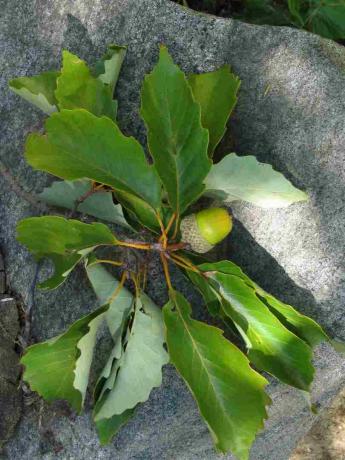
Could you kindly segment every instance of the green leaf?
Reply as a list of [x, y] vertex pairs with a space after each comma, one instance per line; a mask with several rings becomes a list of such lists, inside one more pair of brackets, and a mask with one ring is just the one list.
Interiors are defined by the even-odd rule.
[[200, 107], [194, 100], [191, 90], [184, 74], [173, 61], [166, 48], [161, 45], [159, 60], [152, 73], [145, 77], [141, 97], [141, 114], [145, 122], [148, 132], [148, 143], [151, 154], [154, 160], [154, 164], [166, 190], [170, 204], [176, 213], [181, 214], [201, 195], [204, 189], [203, 181], [212, 165], [207, 155], [208, 131], [201, 126]]
[[105, 115], [113, 120], [116, 116], [116, 104], [112, 98], [112, 92], [111, 88], [100, 80], [92, 76], [86, 63], [68, 51], [63, 50], [63, 65], [60, 75], [57, 80], [57, 86], [55, 94], [60, 109], [70, 109], [83, 108], [97, 116]]
[[97, 259], [93, 260], [90, 259], [86, 267], [87, 275], [91, 283], [93, 289], [99, 300], [100, 305], [110, 303], [110, 307], [106, 315], [106, 320], [109, 330], [115, 343], [117, 341], [121, 327], [124, 322], [128, 317], [133, 307], [133, 296], [124, 286], [113, 301], [112, 297], [119, 285], [119, 281], [106, 270], [101, 264], [97, 264]]
[[97, 331], [108, 306], [103, 306], [92, 313], [78, 320], [63, 334], [48, 341], [36, 344], [28, 348], [20, 362], [25, 366], [24, 379], [30, 386], [32, 390], [37, 392], [46, 400], [50, 402], [55, 400], [64, 399], [68, 401], [76, 411], [80, 412], [83, 406], [86, 392]]
[[152, 389], [161, 385], [162, 379], [162, 366], [168, 362], [168, 355], [163, 346], [165, 340], [161, 310], [146, 296], [142, 294], [141, 298], [136, 298], [133, 320], [126, 342], [126, 347], [108, 379], [115, 382], [108, 392], [109, 384], [105, 383], [107, 391], [102, 395], [102, 399], [95, 414], [95, 421], [111, 418], [112, 416], [121, 414], [128, 409], [132, 409], [139, 403], [147, 400]]
[[155, 213], [152, 207], [140, 198], [132, 194], [124, 192], [116, 192], [116, 197], [123, 207], [129, 211], [141, 225], [156, 233], [160, 233], [160, 227]]
[[112, 417], [107, 419], [103, 419], [95, 422], [98, 435], [101, 445], [105, 445], [109, 443], [114, 436], [115, 436], [122, 426], [128, 422], [130, 418], [132, 418], [134, 414], [135, 409], [130, 409], [119, 415], [116, 415]]
[[[168, 362], [168, 356], [163, 347], [164, 340], [163, 323], [160, 309], [144, 294], [134, 302], [132, 294], [123, 287], [114, 300], [110, 302], [110, 307], [106, 315], [108, 326], [114, 341], [114, 347], [106, 365], [101, 374], [95, 390], [95, 395], [98, 399], [94, 412], [94, 418], [101, 443], [106, 444], [118, 430], [132, 415], [136, 406], [147, 399], [152, 388], [160, 385], [162, 377], [162, 366]], [[118, 281], [104, 268], [91, 262], [87, 267], [87, 274], [99, 299], [100, 303], [109, 302], [118, 286]]]
[[258, 162], [254, 156], [247, 156], [239, 157], [235, 153], [231, 153], [223, 158], [221, 161], [213, 166], [205, 181], [206, 187], [206, 194], [214, 196], [228, 202], [239, 200], [243, 200], [265, 208], [275, 208], [288, 206], [295, 202], [308, 200], [308, 197], [306, 193], [297, 189], [280, 173], [274, 170], [271, 165]]
[[301, 15], [301, 0], [288, 0], [288, 5], [289, 11], [291, 15], [298, 25], [303, 28], [305, 24], [303, 19]]
[[10, 89], [26, 100], [39, 108], [46, 113], [50, 114], [57, 110], [57, 102], [54, 94], [56, 87], [56, 82], [59, 72], [44, 72], [39, 75], [31, 77], [22, 77], [16, 78], [10, 81], [9, 84]]
[[197, 402], [200, 411], [207, 424], [217, 448], [224, 453], [230, 450], [241, 460], [247, 460], [249, 455], [249, 449], [259, 429], [263, 428], [263, 421], [267, 416], [265, 407], [270, 401], [264, 390], [267, 381], [250, 367], [248, 359], [235, 346], [224, 338], [221, 330], [192, 319], [190, 306], [183, 296], [175, 291], [170, 291], [170, 300], [163, 310], [169, 353], [172, 362], [186, 382]]
[[[120, 204], [115, 205], [112, 196], [112, 192], [108, 191], [98, 191], [88, 196], [92, 189], [91, 181], [87, 180], [77, 180], [73, 181], [54, 181], [51, 186], [47, 187], [38, 195], [41, 200], [50, 205], [69, 209], [93, 216], [97, 218], [117, 224], [131, 229], [130, 225], [126, 221]], [[88, 197], [80, 202], [81, 199], [86, 196]]]
[[226, 124], [237, 102], [237, 95], [240, 85], [240, 79], [231, 73], [229, 65], [225, 65], [217, 70], [212, 72], [190, 75], [188, 80], [192, 90], [194, 98], [200, 105], [201, 109], [201, 118], [202, 126], [209, 130], [209, 140], [208, 153], [211, 158], [216, 147], [224, 135], [226, 128]]
[[38, 286], [43, 289], [54, 289], [64, 282], [67, 276], [73, 269], [77, 263], [93, 249], [100, 245], [114, 245], [117, 241], [108, 227], [101, 223], [87, 224], [74, 220], [67, 220], [61, 217], [53, 216], [46, 216], [23, 219], [17, 226], [17, 238], [19, 242], [26, 246], [35, 257], [39, 260], [46, 257], [52, 260], [55, 268], [53, 276], [43, 283]]
[[323, 330], [314, 320], [298, 312], [291, 306], [280, 301], [257, 286], [255, 285], [256, 292], [259, 297], [266, 302], [266, 304], [270, 310], [279, 320], [287, 328], [310, 345], [312, 347], [316, 346], [321, 342], [330, 340], [327, 335]]
[[336, 40], [345, 38], [345, 4], [344, 0], [312, 0], [310, 3], [310, 8], [306, 15], [306, 24], [308, 29], [326, 38], [330, 38]]
[[244, 0], [245, 10], [239, 14], [234, 16], [238, 18], [251, 23], [257, 24], [282, 25], [291, 25], [291, 19], [287, 5], [285, 1], [281, 2], [278, 2], [274, 0]]
[[32, 134], [28, 137], [26, 145], [26, 157], [29, 164], [36, 168], [50, 173], [67, 180], [82, 179], [87, 178], [112, 187], [117, 190], [131, 193], [146, 201], [154, 208], [159, 208], [161, 187], [158, 177], [153, 167], [147, 163], [143, 149], [134, 138], [124, 136], [114, 122], [104, 116], [100, 118], [82, 109], [64, 110], [51, 116], [45, 124], [47, 135]]
[[[205, 263], [199, 267], [204, 271], [207, 270], [213, 271], [214, 270], [224, 273], [240, 277], [247, 285], [253, 289], [260, 300], [263, 301], [270, 310], [279, 320], [284, 326], [311, 346], [314, 347], [323, 341], [329, 341], [327, 335], [320, 326], [312, 319], [298, 312], [291, 306], [280, 301], [273, 296], [262, 289], [246, 275], [244, 273], [237, 265], [230, 261], [225, 260], [212, 264]], [[209, 289], [213, 289], [209, 285]]]
[[105, 84], [109, 85], [112, 94], [113, 93], [117, 82], [122, 65], [126, 52], [126, 47], [122, 46], [112, 45], [108, 45], [108, 50], [101, 59], [96, 64], [94, 69], [94, 73], [97, 78]]
[[226, 261], [216, 263], [204, 264], [199, 266], [200, 271], [207, 272], [208, 278], [213, 281], [213, 285], [223, 300], [223, 312], [232, 319], [245, 341], [249, 349], [248, 354], [250, 361], [261, 370], [268, 372], [283, 382], [303, 390], [308, 391], [314, 375], [314, 369], [311, 362], [312, 356], [312, 350], [305, 342], [286, 328], [258, 297], [253, 286], [246, 281], [247, 277], [238, 276], [240, 270], [236, 265]]
[[188, 270], [186, 274], [202, 295], [209, 311], [212, 316], [218, 316], [221, 311], [221, 300], [217, 294], [212, 288], [204, 277], [195, 272]]

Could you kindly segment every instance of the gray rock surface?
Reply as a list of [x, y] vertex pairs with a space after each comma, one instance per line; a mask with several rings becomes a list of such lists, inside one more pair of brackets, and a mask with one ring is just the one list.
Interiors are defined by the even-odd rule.
[[22, 394], [19, 385], [20, 372], [19, 357], [15, 347], [20, 328], [17, 305], [15, 299], [5, 293], [6, 289], [6, 279], [2, 254], [0, 252], [0, 454], [4, 444], [12, 435], [16, 425], [21, 416], [22, 410]]
[[[7, 90], [7, 81], [14, 76], [34, 74], [58, 66], [62, 47], [91, 60], [102, 53], [108, 42], [127, 44], [129, 48], [117, 90], [120, 107], [120, 124], [124, 131], [144, 140], [144, 129], [138, 115], [139, 91], [143, 75], [149, 71], [156, 59], [159, 43], [166, 43], [173, 56], [186, 72], [208, 71], [228, 62], [242, 79], [239, 103], [231, 124], [232, 137], [222, 143], [223, 152], [233, 147], [239, 153], [256, 154], [260, 160], [269, 162], [312, 196], [309, 203], [295, 205], [286, 210], [267, 211], [247, 206], [234, 206], [234, 214], [244, 225], [237, 222], [232, 237], [217, 253], [239, 262], [260, 285], [319, 320], [331, 335], [344, 339], [344, 220], [345, 184], [344, 179], [345, 49], [308, 33], [286, 28], [259, 27], [197, 14], [181, 8], [167, 0], [54, 0], [0, 0], [1, 21], [0, 25], [1, 111], [0, 115], [2, 176], [0, 173], [0, 245], [5, 254], [11, 288], [26, 301], [34, 272], [34, 264], [28, 253], [15, 242], [14, 230], [17, 220], [40, 212], [26, 194], [39, 191], [52, 179], [30, 169], [23, 160], [22, 152], [26, 133], [42, 128], [43, 115]], [[208, 433], [187, 390], [172, 368], [166, 367], [163, 386], [155, 391], [110, 446], [100, 448], [88, 412], [79, 418], [71, 417], [58, 407], [44, 408], [40, 418], [44, 426], [38, 429], [39, 412], [34, 405], [28, 408], [15, 436], [7, 445], [4, 457], [12, 460], [51, 459], [128, 459], [210, 460], [217, 458]], [[269, 390], [274, 402], [266, 429], [253, 447], [252, 460], [287, 460], [298, 439], [307, 431], [316, 417], [310, 414], [302, 397], [298, 392], [273, 382]], [[79, 316], [92, 308], [95, 298], [78, 270], [63, 287], [48, 294], [37, 294], [33, 326], [34, 337], [44, 339], [58, 333]], [[321, 406], [325, 406], [345, 381], [345, 361], [326, 346], [321, 346], [316, 353], [317, 374], [312, 398]], [[156, 301], [162, 304], [166, 298], [160, 270], [156, 268], [150, 290]], [[202, 315], [198, 296], [176, 275], [176, 281], [194, 304], [196, 315]], [[5, 168], [23, 188], [25, 193], [19, 195]]]

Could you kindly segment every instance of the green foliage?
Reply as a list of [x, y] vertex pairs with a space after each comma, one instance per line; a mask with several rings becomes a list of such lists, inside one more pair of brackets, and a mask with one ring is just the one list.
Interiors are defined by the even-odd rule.
[[263, 422], [267, 415], [265, 407], [270, 401], [263, 389], [268, 382], [250, 367], [248, 359], [232, 344], [223, 337], [221, 330], [198, 321], [191, 319], [191, 307], [183, 296], [175, 291], [170, 291], [170, 301], [164, 308], [164, 319], [167, 330], [167, 343], [171, 360], [187, 383], [197, 402], [201, 413], [209, 427], [217, 449], [224, 453], [230, 450], [241, 459], [248, 459], [249, 449], [258, 430], [263, 427]]
[[152, 73], [146, 76], [143, 83], [141, 113], [148, 129], [148, 145], [157, 171], [167, 192], [170, 205], [177, 214], [182, 214], [192, 202], [198, 198], [204, 190], [203, 181], [211, 166], [211, 163], [207, 156], [208, 142], [208, 131], [201, 126], [199, 104], [193, 100], [192, 92], [184, 74], [173, 61], [165, 47], [161, 47], [159, 61]]
[[39, 198], [46, 203], [53, 206], [65, 208], [87, 214], [96, 218], [131, 228], [124, 216], [121, 204], [114, 204], [113, 197], [111, 191], [100, 190], [94, 193], [93, 192], [92, 182], [89, 180], [76, 180], [74, 181], [59, 181], [53, 182], [51, 186], [47, 187], [39, 194]]
[[223, 199], [227, 202], [231, 202], [237, 200], [243, 200], [265, 208], [285, 207], [295, 202], [303, 201], [308, 199], [307, 194], [297, 189], [280, 173], [274, 170], [271, 165], [259, 163], [254, 156], [247, 156], [239, 157], [234, 153], [227, 155], [218, 163], [214, 165], [205, 180], [207, 194], [213, 196]]
[[35, 168], [48, 172], [64, 179], [70, 180], [87, 178], [112, 187], [116, 190], [127, 192], [144, 199], [154, 208], [158, 208], [160, 204], [160, 184], [154, 168], [146, 161], [144, 151], [138, 142], [132, 137], [127, 137], [123, 135], [116, 124], [107, 117], [98, 117], [83, 109], [65, 110], [52, 114], [45, 124], [46, 134], [42, 135], [34, 133], [29, 136], [26, 143], [26, 158], [29, 164]]
[[[12, 80], [10, 84], [15, 91], [50, 114], [43, 134], [30, 134], [26, 144], [26, 157], [31, 166], [64, 179], [43, 190], [39, 198], [51, 205], [120, 225], [136, 234], [136, 239], [119, 239], [108, 226], [102, 223], [87, 223], [55, 216], [32, 217], [18, 223], [18, 239], [37, 259], [48, 258], [54, 263], [54, 275], [39, 286], [46, 290], [60, 286], [78, 263], [82, 263], [100, 306], [59, 336], [28, 348], [22, 359], [25, 369], [24, 378], [34, 390], [47, 400], [65, 399], [79, 412], [83, 406], [97, 333], [104, 320], [113, 343], [108, 359], [95, 384], [93, 417], [101, 444], [107, 443], [134, 414], [137, 407], [149, 398], [151, 390], [161, 384], [163, 367], [170, 359], [190, 389], [212, 435], [216, 448], [222, 452], [232, 451], [240, 460], [248, 459], [250, 447], [267, 416], [265, 407], [271, 402], [265, 391], [267, 381], [250, 366], [266, 371], [281, 381], [307, 391], [313, 378], [312, 348], [320, 342], [329, 339], [319, 325], [261, 289], [230, 261], [211, 263], [190, 252], [180, 230], [183, 214], [192, 212], [189, 208], [203, 194], [230, 202], [244, 200], [263, 207], [286, 206], [306, 199], [306, 194], [292, 186], [281, 174], [250, 156], [238, 157], [233, 153], [225, 156], [218, 164], [212, 165], [212, 155], [223, 135], [227, 121], [237, 101], [239, 81], [226, 66], [203, 75], [192, 75], [187, 78], [173, 61], [166, 48], [161, 46], [158, 64], [145, 79], [142, 92], [141, 112], [148, 131], [148, 146], [154, 164], [146, 160], [143, 147], [133, 138], [124, 136], [115, 121], [113, 93], [126, 49], [112, 45], [102, 59], [91, 70], [77, 57], [65, 51], [62, 71]], [[243, 340], [247, 356], [225, 337], [221, 330], [193, 319], [191, 307], [185, 298], [175, 290], [169, 272], [169, 263], [173, 263], [181, 269], [202, 294], [209, 312]], [[162, 311], [145, 293], [151, 252], [156, 252], [161, 259], [170, 298]], [[116, 267], [121, 274], [120, 282], [104, 268], [105, 264]], [[223, 227], [216, 234], [225, 234]]]
[[114, 45], [109, 45], [107, 51], [104, 55], [96, 64], [94, 69], [94, 73], [97, 78], [105, 84], [109, 85], [112, 94], [114, 91], [126, 52], [126, 47]]
[[48, 280], [40, 284], [41, 289], [54, 289], [64, 282], [66, 277], [81, 260], [91, 251], [96, 247], [100, 245], [114, 245], [118, 242], [108, 227], [101, 223], [86, 224], [76, 220], [67, 220], [61, 217], [53, 216], [47, 216], [43, 217], [38, 217], [28, 218], [19, 222], [17, 226], [17, 239], [31, 251], [38, 260], [46, 257], [51, 259], [55, 267], [54, 275]]
[[[215, 71], [202, 74], [194, 74], [189, 76], [188, 80], [192, 90], [195, 100], [200, 104], [201, 110], [201, 118], [202, 126], [209, 131], [209, 138], [208, 153], [211, 158], [215, 149], [225, 133], [226, 129], [226, 124], [237, 102], [237, 95], [240, 85], [240, 79], [231, 72], [229, 66], [226, 65]], [[222, 91], [218, 91], [221, 86]]]
[[114, 120], [116, 116], [116, 105], [112, 98], [112, 92], [110, 87], [104, 84], [100, 79], [93, 77], [86, 63], [68, 51], [63, 51], [63, 65], [61, 73], [57, 79], [57, 87], [55, 91], [55, 96], [58, 102], [59, 110], [68, 109], [83, 108], [98, 116], [105, 115]]
[[286, 25], [291, 25], [302, 28], [320, 35], [326, 38], [337, 40], [345, 38], [345, 0], [244, 0], [245, 7], [243, 12], [238, 15], [239, 18], [257, 24]]
[[108, 307], [106, 306], [98, 309], [76, 322], [63, 334], [47, 341], [33, 345], [27, 349], [21, 361], [25, 366], [24, 379], [29, 382], [32, 390], [37, 392], [48, 401], [63, 399], [67, 400], [76, 411], [81, 412], [86, 392], [94, 345], [97, 331], [104, 313]]
[[48, 114], [50, 114], [57, 110], [57, 101], [55, 96], [56, 84], [56, 80], [60, 72], [43, 72], [42, 74], [32, 77], [22, 77], [16, 78], [10, 81], [9, 86], [13, 91]]

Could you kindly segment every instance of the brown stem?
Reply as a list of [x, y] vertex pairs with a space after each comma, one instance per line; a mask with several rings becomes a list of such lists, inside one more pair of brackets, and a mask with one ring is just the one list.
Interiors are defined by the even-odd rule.
[[166, 257], [163, 253], [160, 253], [160, 255], [164, 271], [164, 273], [169, 291], [173, 289], [170, 276], [169, 271], [168, 265]]

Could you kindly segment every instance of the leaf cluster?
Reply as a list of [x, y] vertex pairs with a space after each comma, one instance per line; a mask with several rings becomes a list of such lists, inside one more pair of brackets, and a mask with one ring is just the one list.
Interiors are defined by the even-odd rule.
[[208, 12], [212, 14], [219, 14], [223, 16], [231, 16], [244, 21], [256, 24], [265, 24], [277, 26], [291, 26], [304, 29], [330, 39], [337, 40], [345, 40], [345, 0], [235, 0], [175, 0], [179, 3], [194, 9]]
[[[38, 76], [18, 78], [10, 82], [10, 88], [48, 114], [43, 134], [31, 133], [26, 141], [25, 156], [32, 168], [47, 172], [61, 179], [42, 191], [39, 198], [49, 204], [96, 218], [104, 222], [88, 223], [60, 216], [31, 217], [18, 223], [17, 239], [28, 248], [37, 260], [48, 257], [54, 265], [54, 274], [39, 286], [43, 289], [54, 289], [61, 285], [78, 264], [82, 264], [99, 301], [97, 309], [70, 326], [66, 332], [45, 342], [31, 345], [22, 358], [25, 369], [24, 378], [32, 388], [48, 401], [65, 398], [78, 413], [83, 408], [98, 331], [104, 321], [114, 345], [95, 386], [93, 417], [101, 443], [107, 443], [133, 415], [136, 409], [162, 381], [162, 368], [170, 360], [187, 384], [212, 435], [216, 448], [222, 452], [232, 451], [239, 459], [247, 460], [250, 447], [267, 416], [266, 407], [271, 402], [265, 391], [268, 381], [257, 372], [263, 370], [284, 383], [308, 392], [313, 379], [312, 348], [328, 337], [319, 325], [261, 289], [230, 261], [210, 262], [188, 252], [188, 245], [181, 239], [180, 224], [192, 205], [204, 195], [228, 203], [239, 200], [268, 208], [282, 207], [307, 199], [307, 195], [295, 187], [269, 165], [260, 163], [252, 156], [238, 156], [231, 152], [218, 163], [213, 163], [213, 154], [225, 132], [228, 119], [236, 104], [240, 82], [227, 65], [212, 72], [186, 76], [173, 61], [166, 47], [161, 45], [158, 62], [143, 82], [140, 112], [146, 126], [150, 162], [138, 141], [122, 133], [116, 120], [117, 103], [112, 97], [125, 53], [125, 48], [112, 45], [94, 68], [65, 50], [60, 72], [46, 72]], [[222, 330], [193, 319], [191, 306], [186, 298], [174, 288], [170, 273], [170, 264], [175, 264], [201, 293], [210, 313], [238, 335], [246, 352], [242, 351], [225, 337]], [[147, 256], [150, 252], [158, 255], [163, 267], [169, 295], [169, 302], [161, 309], [145, 293], [148, 271]], [[121, 239], [114, 233], [112, 223], [122, 226], [132, 238]], [[120, 279], [106, 269], [106, 265], [115, 267]], [[107, 247], [108, 257], [101, 256], [100, 247]], [[135, 263], [129, 264], [129, 255], [133, 255]]]

